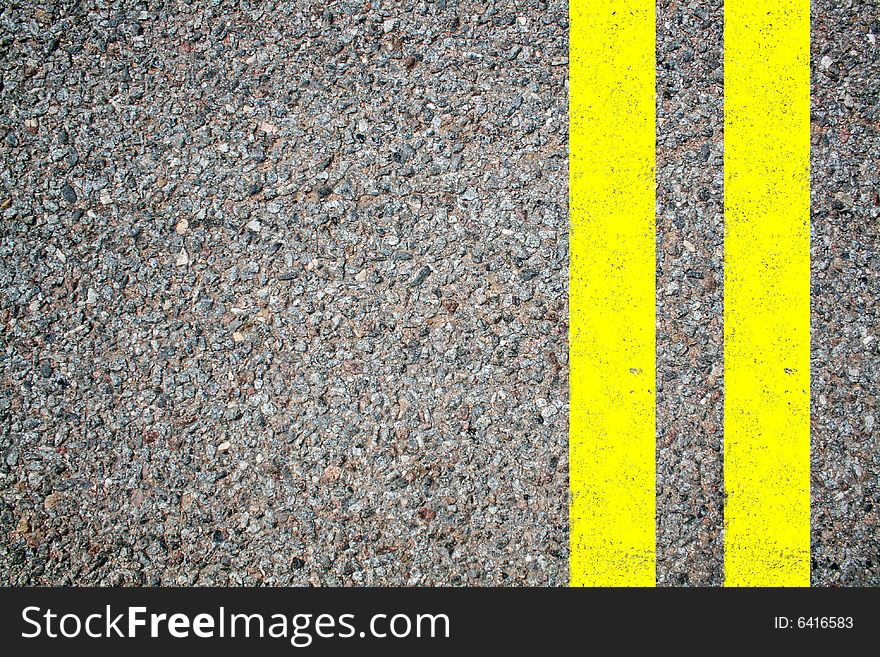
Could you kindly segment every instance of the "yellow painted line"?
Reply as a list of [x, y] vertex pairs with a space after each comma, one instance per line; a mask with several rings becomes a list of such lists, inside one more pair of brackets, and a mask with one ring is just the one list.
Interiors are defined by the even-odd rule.
[[810, 23], [809, 0], [725, 0], [725, 486], [725, 583], [729, 586], [808, 586], [810, 582], [810, 417], [809, 112], [810, 108], [809, 55]]
[[570, 7], [570, 577], [572, 586], [655, 586], [655, 572], [655, 152], [655, 0], [571, 0]]

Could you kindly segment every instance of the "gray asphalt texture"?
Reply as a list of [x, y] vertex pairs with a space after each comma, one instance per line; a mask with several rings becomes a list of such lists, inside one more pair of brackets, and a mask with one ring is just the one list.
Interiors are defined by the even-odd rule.
[[812, 545], [812, 580], [814, 585], [880, 586], [880, 410], [877, 403], [880, 384], [880, 141], [880, 4], [873, 0], [813, 1], [812, 10], [811, 224], [812, 228]]
[[567, 8], [564, 3], [372, 2], [280, 3], [269, 13], [256, 4], [147, 2], [5, 3], [0, 18], [2, 208], [0, 286], [2, 433], [0, 440], [0, 570], [4, 584], [567, 585]]
[[723, 232], [723, 1], [709, 0], [681, 3], [674, 0], [660, 0], [657, 7], [657, 434], [657, 581], [660, 586], [717, 585], [723, 584]]

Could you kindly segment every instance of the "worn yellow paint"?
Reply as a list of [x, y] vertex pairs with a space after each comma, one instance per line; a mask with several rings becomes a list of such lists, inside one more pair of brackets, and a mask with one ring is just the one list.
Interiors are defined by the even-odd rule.
[[570, 554], [570, 579], [573, 586], [655, 586], [655, 193], [655, 0], [573, 0], [570, 4]]
[[809, 490], [810, 427], [809, 410], [810, 271], [809, 260], [809, 0], [725, 0], [725, 394], [725, 581], [727, 586], [809, 586], [810, 507]]

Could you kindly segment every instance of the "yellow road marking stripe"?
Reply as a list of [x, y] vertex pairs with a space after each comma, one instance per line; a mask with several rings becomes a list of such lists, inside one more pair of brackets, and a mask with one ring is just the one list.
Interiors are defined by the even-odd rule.
[[725, 581], [727, 586], [809, 586], [810, 501], [809, 497], [810, 411], [809, 349], [810, 329], [809, 202], [809, 43], [810, 33], [809, 0], [726, 0], [725, 5], [725, 373]]
[[655, 187], [655, 0], [573, 0], [570, 4], [570, 212], [570, 575], [572, 586], [655, 586]]

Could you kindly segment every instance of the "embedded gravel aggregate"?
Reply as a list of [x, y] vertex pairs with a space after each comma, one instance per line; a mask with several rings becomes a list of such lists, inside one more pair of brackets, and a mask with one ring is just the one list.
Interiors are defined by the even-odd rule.
[[880, 129], [880, 4], [874, 0], [814, 0], [812, 7], [811, 227], [812, 231], [812, 457], [812, 585], [819, 586], [880, 586], [880, 410], [877, 405], [880, 388]]
[[567, 6], [561, 2], [330, 2], [326, 3], [166, 2], [5, 3], [0, 11], [0, 89], [2, 399], [0, 403], [0, 570], [4, 584], [202, 585], [531, 585], [567, 583]]
[[681, 4], [675, 0], [659, 0], [657, 7], [657, 488], [657, 580], [659, 586], [716, 585], [723, 583], [723, 186], [723, 1], [701, 0]]

